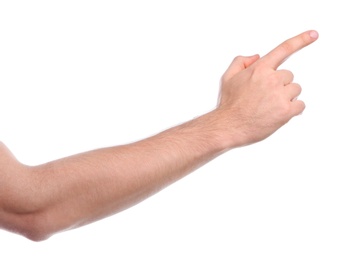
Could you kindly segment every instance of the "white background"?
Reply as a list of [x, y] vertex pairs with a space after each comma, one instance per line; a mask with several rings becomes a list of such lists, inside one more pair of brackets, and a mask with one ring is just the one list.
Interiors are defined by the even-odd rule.
[[14, 234], [0, 230], [0, 259], [243, 259], [338, 259], [338, 214], [337, 117], [337, 29], [338, 19], [334, 1], [258, 1], [241, 0], [233, 1], [78, 1], [73, 0], [45, 1], [13, 1], [0, 1], [0, 138], [23, 164], [35, 165], [83, 151], [133, 142], [198, 116], [214, 108], [217, 100], [219, 78], [236, 55], [264, 54], [286, 39], [309, 29], [316, 29], [320, 34], [319, 40], [291, 57], [282, 67], [293, 71], [296, 81], [304, 87], [301, 98], [308, 105], [302, 116], [295, 118], [268, 139], [257, 144], [228, 152], [160, 193], [128, 210], [82, 228], [57, 234], [47, 241], [36, 243]]

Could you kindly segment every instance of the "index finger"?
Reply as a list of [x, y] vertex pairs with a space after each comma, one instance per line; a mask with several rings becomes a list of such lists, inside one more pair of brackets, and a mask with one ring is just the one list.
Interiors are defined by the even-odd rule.
[[318, 37], [318, 32], [313, 30], [311, 30], [302, 33], [285, 41], [278, 46], [260, 59], [265, 62], [268, 66], [271, 66], [271, 68], [276, 69], [289, 57], [294, 53], [300, 50], [315, 41]]

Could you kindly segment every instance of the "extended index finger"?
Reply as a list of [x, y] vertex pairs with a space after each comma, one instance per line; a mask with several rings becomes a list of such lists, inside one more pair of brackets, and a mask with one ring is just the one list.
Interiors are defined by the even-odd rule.
[[312, 30], [311, 31], [307, 31], [300, 34], [285, 41], [278, 46], [260, 59], [265, 62], [268, 66], [271, 66], [271, 68], [276, 69], [289, 57], [294, 53], [300, 50], [313, 42], [318, 38], [318, 34], [316, 31]]

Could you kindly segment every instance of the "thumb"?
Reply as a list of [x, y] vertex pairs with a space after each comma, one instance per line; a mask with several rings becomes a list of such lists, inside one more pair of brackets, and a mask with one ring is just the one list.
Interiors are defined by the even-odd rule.
[[226, 71], [223, 76], [223, 79], [227, 80], [231, 78], [235, 75], [241, 71], [245, 69], [251, 65], [259, 59], [260, 57], [257, 53], [256, 55], [248, 56], [237, 56], [230, 65]]

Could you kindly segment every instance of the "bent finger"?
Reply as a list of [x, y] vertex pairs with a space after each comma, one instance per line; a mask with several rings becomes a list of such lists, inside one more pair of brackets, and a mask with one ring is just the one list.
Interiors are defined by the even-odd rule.
[[279, 76], [284, 85], [286, 85], [292, 83], [292, 82], [294, 78], [294, 76], [292, 72], [287, 70], [279, 70], [275, 73], [279, 74]]
[[300, 100], [296, 100], [292, 102], [291, 101], [292, 111], [292, 115], [295, 116], [299, 115], [305, 110], [305, 106], [306, 107], [304, 102]]
[[287, 95], [290, 101], [294, 101], [298, 99], [297, 98], [301, 93], [302, 89], [300, 85], [296, 83], [292, 83], [287, 85], [286, 84], [285, 89], [287, 93]]

